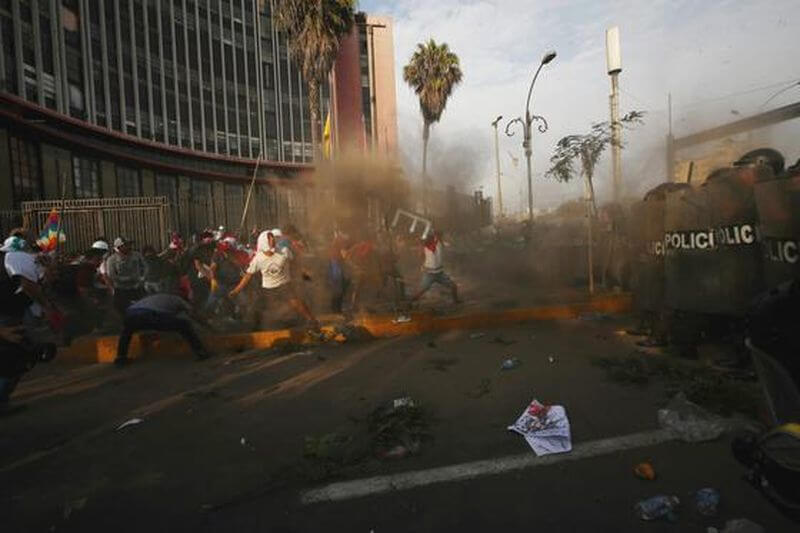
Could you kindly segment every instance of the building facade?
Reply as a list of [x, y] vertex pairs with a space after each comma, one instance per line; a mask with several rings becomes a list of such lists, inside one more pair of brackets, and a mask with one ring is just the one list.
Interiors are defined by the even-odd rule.
[[[247, 188], [255, 172], [257, 184], [253, 199], [253, 221], [262, 224], [297, 218], [308, 203], [308, 180], [300, 179], [310, 173], [313, 154], [307, 96], [301, 73], [289, 55], [286, 38], [273, 27], [270, 0], [0, 0], [0, 211], [18, 210], [22, 202], [63, 198], [165, 196], [173, 207], [174, 228], [190, 232], [209, 225], [238, 225]], [[334, 113], [335, 100], [330, 92], [347, 93], [355, 88], [325, 84], [321, 96], [322, 118]], [[357, 119], [338, 113], [335, 122], [361, 122], [364, 137], [363, 101]], [[336, 139], [359, 134], [335, 130]]]

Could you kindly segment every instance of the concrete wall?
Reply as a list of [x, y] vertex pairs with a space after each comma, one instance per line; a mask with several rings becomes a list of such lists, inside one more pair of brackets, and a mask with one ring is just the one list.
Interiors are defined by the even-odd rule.
[[391, 17], [367, 15], [367, 25], [373, 25], [373, 33], [371, 41], [368, 33], [368, 45], [372, 46], [374, 70], [373, 74], [375, 106], [374, 111], [374, 121], [375, 151], [393, 160], [397, 159], [397, 116], [394, 43], [393, 38], [393, 23]]
[[350, 35], [342, 39], [339, 54], [335, 63], [335, 90], [335, 126], [337, 131], [336, 140], [338, 144], [334, 150], [339, 154], [354, 151], [363, 152], [365, 132], [363, 121], [360, 64], [358, 26], [355, 24]]

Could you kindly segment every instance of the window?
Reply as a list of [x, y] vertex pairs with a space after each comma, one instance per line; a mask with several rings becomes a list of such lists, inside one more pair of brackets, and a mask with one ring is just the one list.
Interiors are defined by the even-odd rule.
[[42, 199], [42, 180], [38, 144], [14, 137], [9, 137], [11, 164], [13, 195], [14, 204], [18, 206], [20, 202]]
[[170, 204], [174, 206], [177, 205], [177, 181], [175, 177], [171, 175], [157, 174], [155, 183], [156, 193], [157, 196], [162, 196], [166, 197]]
[[116, 166], [117, 188], [117, 195], [121, 197], [134, 197], [141, 196], [142, 191], [140, 174], [138, 170], [128, 167]]
[[99, 166], [99, 163], [95, 160], [77, 157], [73, 157], [73, 185], [75, 198], [93, 198], [100, 197], [101, 192]]

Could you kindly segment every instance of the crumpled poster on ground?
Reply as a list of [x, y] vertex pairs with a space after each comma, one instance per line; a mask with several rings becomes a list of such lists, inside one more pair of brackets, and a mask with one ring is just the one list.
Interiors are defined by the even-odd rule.
[[570, 427], [565, 408], [557, 405], [544, 405], [534, 399], [526, 408], [514, 424], [508, 427], [509, 430], [520, 434], [524, 437], [535, 453], [539, 456], [557, 453], [565, 453], [572, 450]]

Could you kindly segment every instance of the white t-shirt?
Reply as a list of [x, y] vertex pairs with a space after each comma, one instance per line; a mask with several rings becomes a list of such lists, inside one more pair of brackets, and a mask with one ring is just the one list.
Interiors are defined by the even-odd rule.
[[437, 241], [434, 250], [432, 251], [426, 246], [424, 246], [424, 263], [423, 265], [426, 271], [433, 273], [441, 272], [443, 268], [442, 242]]
[[[44, 272], [43, 268], [36, 260], [36, 255], [25, 252], [9, 252], [5, 254], [4, 267], [9, 277], [19, 276], [37, 284], [43, 276]], [[37, 302], [33, 302], [28, 310], [35, 316], [41, 316], [42, 312], [42, 308]], [[16, 292], [21, 292], [23, 288], [19, 287]]]
[[288, 257], [281, 253], [275, 253], [268, 255], [260, 251], [251, 259], [246, 272], [249, 274], [255, 274], [259, 272], [262, 274], [262, 288], [267, 289], [274, 289], [283, 286], [290, 282], [290, 263]]
[[25, 252], [8, 252], [5, 257], [4, 266], [9, 277], [19, 276], [35, 283], [39, 281], [43, 275], [43, 269], [36, 261], [36, 255]]

